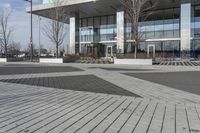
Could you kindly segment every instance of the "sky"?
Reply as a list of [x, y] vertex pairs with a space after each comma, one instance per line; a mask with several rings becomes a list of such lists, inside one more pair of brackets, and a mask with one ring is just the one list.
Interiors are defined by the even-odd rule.
[[[12, 13], [9, 20], [9, 26], [14, 30], [12, 34], [12, 40], [21, 44], [21, 48], [22, 50], [26, 48], [27, 48], [28, 45], [30, 41], [30, 15], [28, 12], [27, 14], [25, 10], [26, 6], [30, 3], [28, 3], [23, 0], [0, 0], [0, 8], [10, 8], [12, 9]], [[33, 42], [36, 48], [40, 47], [39, 46], [39, 21], [38, 16], [33, 15]], [[45, 18], [42, 18], [41, 23], [41, 45], [49, 50], [51, 49], [55, 49], [54, 45], [50, 42], [48, 38], [43, 34], [42, 29], [46, 20]], [[33, 4], [41, 4], [42, 2], [42, 0], [33, 0]], [[63, 44], [63, 45], [66, 49], [67, 42], [66, 40]]]

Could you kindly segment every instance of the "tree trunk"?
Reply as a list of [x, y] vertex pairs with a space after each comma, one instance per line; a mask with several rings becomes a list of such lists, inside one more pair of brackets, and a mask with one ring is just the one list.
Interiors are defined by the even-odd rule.
[[135, 43], [135, 47], [134, 58], [137, 59], [137, 45]]
[[56, 43], [56, 58], [58, 58], [58, 43]]
[[5, 44], [5, 58], [7, 58], [7, 44]]

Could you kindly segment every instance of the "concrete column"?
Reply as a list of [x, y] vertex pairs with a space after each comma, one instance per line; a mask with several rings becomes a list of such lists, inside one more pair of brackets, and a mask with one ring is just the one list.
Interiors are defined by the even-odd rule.
[[184, 58], [190, 58], [191, 42], [191, 3], [183, 3], [185, 4], [181, 4], [181, 31], [180, 30], [181, 34], [181, 57]]
[[117, 17], [116, 15], [117, 21], [117, 47], [118, 53], [119, 53], [123, 54], [124, 52], [124, 30], [125, 32], [124, 27], [124, 11], [122, 10], [118, 10], [117, 13]]
[[70, 18], [70, 27], [69, 25], [70, 33], [69, 32], [70, 36], [69, 41], [70, 39], [69, 44], [69, 46], [68, 51], [69, 49], [68, 53], [71, 54], [75, 54], [75, 45], [76, 41], [75, 37], [76, 39], [75, 35], [76, 37], [75, 33], [76, 35], [75, 31], [76, 33], [75, 26], [75, 16], [71, 17]]

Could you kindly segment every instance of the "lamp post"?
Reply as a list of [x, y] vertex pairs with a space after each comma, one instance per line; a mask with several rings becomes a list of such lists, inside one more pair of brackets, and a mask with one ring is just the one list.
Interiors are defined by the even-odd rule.
[[30, 59], [32, 63], [33, 60], [33, 19], [32, 15], [33, 17], [32, 10], [32, 3], [33, 5], [32, 0], [23, 0], [29, 2], [30, 3], [30, 7], [31, 21], [31, 29], [30, 42]]
[[41, 23], [41, 18], [42, 17], [38, 16], [39, 22], [39, 57], [41, 57], [41, 36], [40, 38], [41, 34], [40, 29], [41, 28], [40, 21]]

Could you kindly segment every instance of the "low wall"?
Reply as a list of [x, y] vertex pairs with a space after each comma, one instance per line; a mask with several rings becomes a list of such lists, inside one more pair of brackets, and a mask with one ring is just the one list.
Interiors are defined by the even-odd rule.
[[0, 58], [0, 62], [7, 62], [7, 58]]
[[63, 58], [40, 58], [39, 62], [40, 60], [40, 63], [63, 63]]
[[125, 64], [130, 65], [128, 64], [133, 65], [152, 65], [153, 63], [152, 59], [116, 59], [115, 57], [114, 62], [114, 64]]

